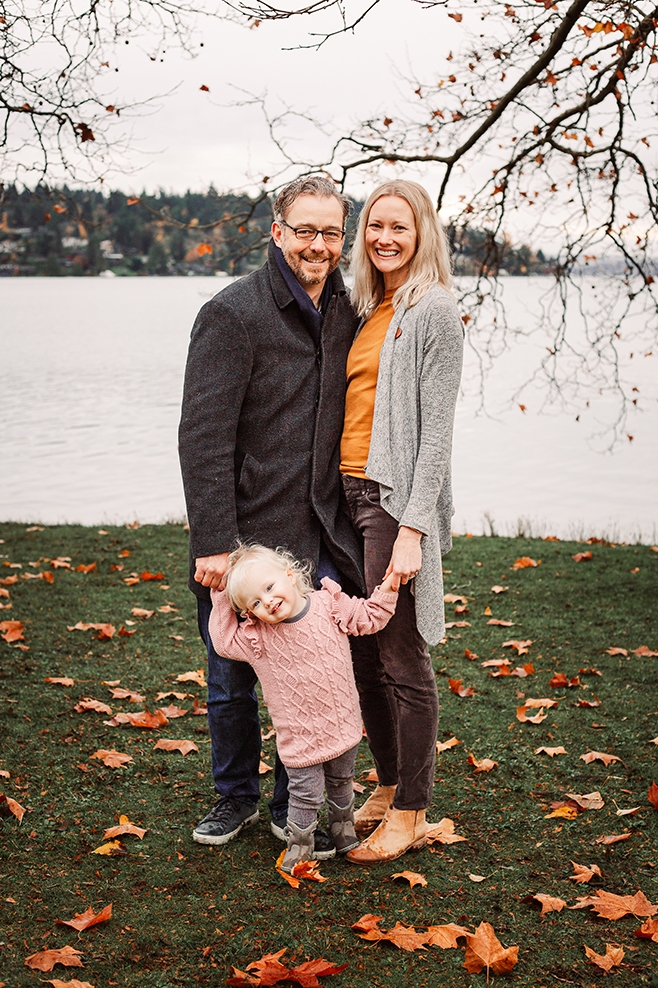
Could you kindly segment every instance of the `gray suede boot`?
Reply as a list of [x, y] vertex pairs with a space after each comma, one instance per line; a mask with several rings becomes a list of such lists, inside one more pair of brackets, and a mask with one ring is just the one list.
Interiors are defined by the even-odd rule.
[[335, 844], [337, 853], [344, 854], [357, 847], [360, 843], [354, 828], [354, 796], [346, 807], [340, 807], [328, 799], [328, 830]]
[[317, 825], [317, 820], [304, 829], [298, 827], [289, 818], [284, 832], [288, 839], [287, 847], [281, 867], [282, 871], [290, 874], [297, 863], [314, 859], [314, 835]]

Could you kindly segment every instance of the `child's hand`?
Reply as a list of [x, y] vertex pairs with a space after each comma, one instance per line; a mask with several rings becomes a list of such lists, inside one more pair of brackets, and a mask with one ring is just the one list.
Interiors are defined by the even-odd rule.
[[389, 573], [383, 581], [380, 586], [380, 591], [387, 593], [393, 593], [398, 591], [393, 588], [394, 573]]

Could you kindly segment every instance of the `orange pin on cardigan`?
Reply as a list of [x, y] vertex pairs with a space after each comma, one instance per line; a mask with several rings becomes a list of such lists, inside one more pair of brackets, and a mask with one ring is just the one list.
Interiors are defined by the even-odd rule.
[[401, 328], [402, 327], [398, 327], [395, 333], [395, 339], [398, 339], [400, 336], [402, 331]]

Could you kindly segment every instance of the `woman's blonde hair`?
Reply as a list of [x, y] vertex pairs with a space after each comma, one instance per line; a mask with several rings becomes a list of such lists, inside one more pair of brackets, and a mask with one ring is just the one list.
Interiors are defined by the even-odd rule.
[[394, 308], [402, 302], [407, 309], [418, 303], [427, 291], [437, 283], [449, 291], [452, 283], [450, 252], [444, 230], [428, 193], [419, 183], [395, 179], [381, 185], [370, 194], [360, 214], [357, 232], [351, 255], [351, 269], [354, 275], [354, 287], [351, 294], [352, 303], [359, 316], [367, 319], [384, 299], [384, 278], [367, 255], [365, 235], [370, 212], [375, 202], [386, 196], [400, 197], [408, 203], [414, 215], [417, 238], [416, 252], [411, 262], [408, 281], [397, 290], [393, 298]]
[[241, 613], [246, 609], [248, 603], [245, 593], [248, 567], [254, 563], [263, 562], [279, 567], [284, 571], [291, 569], [297, 578], [297, 588], [304, 597], [314, 589], [311, 577], [312, 567], [311, 563], [301, 563], [288, 551], [279, 546], [275, 551], [260, 544], [241, 544], [229, 555], [226, 576], [226, 591], [229, 602], [236, 612]]

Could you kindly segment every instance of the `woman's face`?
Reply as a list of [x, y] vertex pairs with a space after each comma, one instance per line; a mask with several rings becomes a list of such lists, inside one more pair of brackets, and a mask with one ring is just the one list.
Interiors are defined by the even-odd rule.
[[393, 195], [380, 197], [372, 206], [369, 214], [365, 232], [365, 243], [368, 256], [373, 264], [383, 275], [386, 290], [397, 289], [408, 280], [411, 262], [417, 250], [417, 235], [414, 214], [408, 202], [403, 198]]

